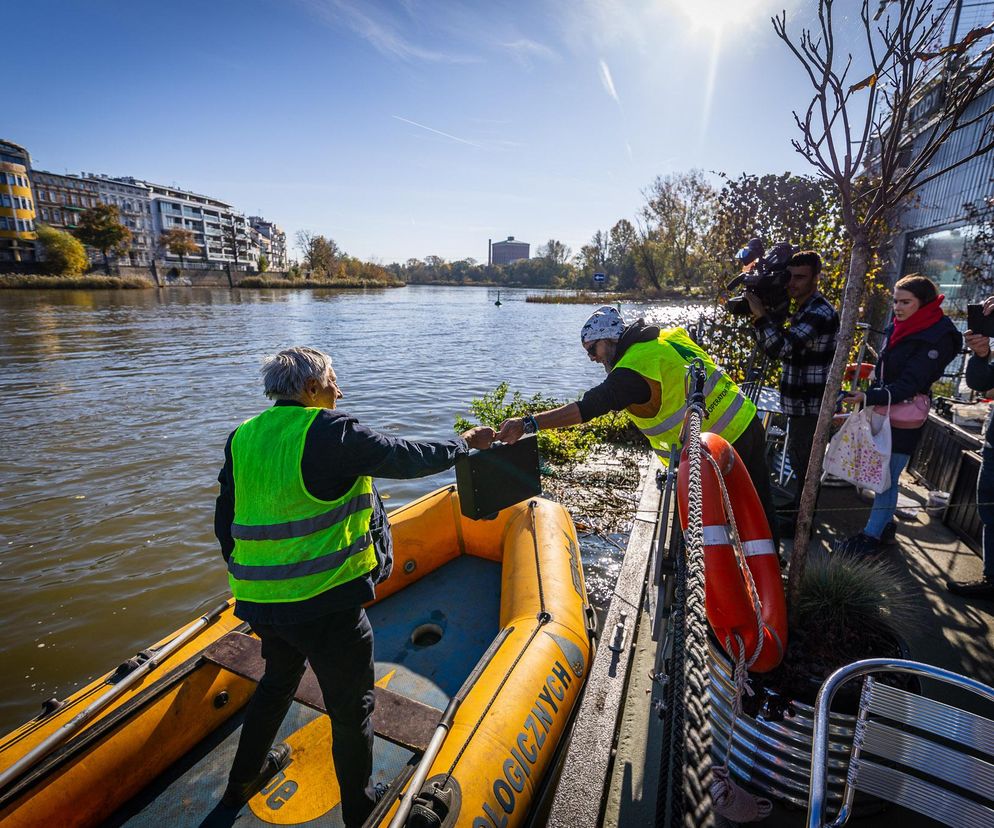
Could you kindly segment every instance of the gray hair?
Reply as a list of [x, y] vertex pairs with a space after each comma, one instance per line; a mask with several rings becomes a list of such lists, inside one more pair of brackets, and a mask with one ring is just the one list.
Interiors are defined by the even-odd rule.
[[297, 399], [304, 393], [306, 382], [311, 379], [323, 380], [332, 366], [332, 358], [326, 354], [310, 347], [294, 347], [265, 358], [261, 370], [264, 383], [264, 394], [271, 399]]

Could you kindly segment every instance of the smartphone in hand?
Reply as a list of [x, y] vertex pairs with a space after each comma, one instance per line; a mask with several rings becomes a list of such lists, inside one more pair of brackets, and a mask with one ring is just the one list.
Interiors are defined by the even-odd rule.
[[994, 314], [984, 316], [982, 304], [969, 304], [967, 307], [967, 324], [968, 328], [972, 333], [994, 338]]

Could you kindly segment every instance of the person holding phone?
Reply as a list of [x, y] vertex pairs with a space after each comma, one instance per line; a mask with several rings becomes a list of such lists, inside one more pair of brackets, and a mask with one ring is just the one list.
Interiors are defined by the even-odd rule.
[[[874, 372], [873, 384], [867, 392], [855, 392], [846, 396], [843, 402], [881, 406], [879, 410], [912, 400], [920, 394], [930, 396], [931, 387], [962, 347], [962, 336], [940, 307], [944, 297], [929, 278], [920, 274], [909, 274], [896, 282], [893, 293], [893, 321], [885, 332], [886, 342]], [[916, 427], [898, 427], [892, 418], [892, 451], [890, 465], [891, 483], [889, 488], [876, 496], [869, 520], [863, 530], [843, 543], [842, 548], [860, 555], [872, 555], [880, 552], [882, 543], [892, 542], [896, 532], [893, 516], [896, 509], [900, 476], [916, 446], [924, 426], [924, 421]]]
[[[982, 536], [983, 570], [980, 577], [966, 580], [949, 580], [946, 587], [952, 593], [975, 598], [994, 599], [994, 441], [994, 433], [991, 428], [989, 414], [977, 487], [977, 509], [983, 525]], [[994, 322], [994, 296], [990, 296], [979, 308], [981, 318], [977, 320], [975, 306], [970, 305], [968, 318], [970, 326], [965, 335], [965, 343], [972, 353], [967, 363], [965, 379], [969, 388], [981, 392], [987, 392], [994, 387], [994, 368], [991, 364], [991, 335]]]

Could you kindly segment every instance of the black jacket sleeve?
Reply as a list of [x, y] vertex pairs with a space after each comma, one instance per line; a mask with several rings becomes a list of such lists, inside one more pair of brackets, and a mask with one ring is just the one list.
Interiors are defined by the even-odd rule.
[[459, 457], [469, 452], [469, 447], [462, 438], [416, 441], [390, 437], [365, 426], [349, 415], [324, 411], [312, 425], [306, 439], [302, 468], [305, 485], [314, 496], [329, 500], [342, 495], [362, 475], [393, 479], [412, 479], [434, 474], [451, 468]]
[[965, 376], [967, 386], [975, 391], [984, 392], [994, 388], [994, 368], [989, 361], [989, 357], [985, 358], [972, 354], [967, 362]]
[[944, 336], [936, 343], [921, 341], [917, 343], [914, 352], [909, 355], [899, 376], [892, 380], [885, 373], [883, 386], [872, 388], [866, 392], [866, 403], [870, 405], [888, 405], [888, 389], [890, 393], [890, 403], [895, 404], [909, 400], [919, 393], [927, 393], [932, 384], [940, 378], [959, 350], [961, 340], [953, 336]]
[[627, 368], [614, 368], [603, 382], [585, 392], [578, 402], [582, 423], [612, 411], [621, 411], [630, 405], [644, 403], [649, 400], [651, 393], [648, 383], [638, 372]]
[[234, 488], [232, 472], [231, 443], [234, 432], [229, 436], [224, 450], [225, 462], [218, 476], [220, 491], [216, 499], [214, 519], [214, 532], [220, 546], [223, 559], [227, 562], [234, 548], [234, 542], [231, 532], [231, 527], [234, 517]]

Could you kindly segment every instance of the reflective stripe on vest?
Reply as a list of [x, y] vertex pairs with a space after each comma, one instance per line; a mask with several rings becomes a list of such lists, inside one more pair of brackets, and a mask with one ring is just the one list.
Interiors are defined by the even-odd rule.
[[[661, 434], [681, 424], [686, 416], [687, 406], [684, 405], [658, 425], [644, 430], [643, 433], [647, 436], [653, 436]], [[726, 375], [719, 369], [715, 369], [705, 383], [704, 390], [705, 397], [711, 393], [721, 378]]]
[[348, 492], [336, 500], [326, 501], [313, 497], [304, 486], [301, 468], [304, 445], [309, 428], [322, 409], [297, 406], [276, 406], [240, 425], [231, 441], [232, 470], [235, 486], [235, 514], [231, 529], [236, 544], [228, 562], [229, 583], [236, 599], [262, 603], [302, 601], [368, 573], [377, 564], [370, 529], [374, 505], [372, 478], [359, 476]]
[[639, 416], [633, 412], [645, 410], [645, 404], [630, 406], [627, 410], [629, 417], [648, 439], [654, 452], [665, 465], [669, 461], [669, 447], [679, 446], [681, 432], [687, 409], [686, 370], [691, 360], [700, 359], [704, 364], [707, 375], [704, 388], [707, 417], [702, 424], [702, 430], [720, 434], [732, 444], [744, 432], [756, 413], [755, 405], [743, 395], [732, 381], [689, 336], [683, 328], [661, 330], [656, 341], [636, 343], [628, 348], [614, 367], [633, 370], [645, 378], [659, 397], [658, 409], [649, 416]]
[[314, 517], [276, 524], [252, 526], [233, 523], [231, 527], [232, 537], [237, 540], [286, 540], [311, 534], [330, 527], [351, 515], [363, 509], [371, 509], [373, 504], [371, 493], [364, 493], [335, 508]]

